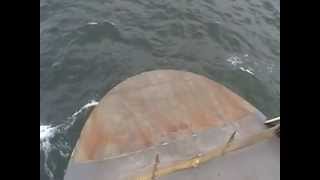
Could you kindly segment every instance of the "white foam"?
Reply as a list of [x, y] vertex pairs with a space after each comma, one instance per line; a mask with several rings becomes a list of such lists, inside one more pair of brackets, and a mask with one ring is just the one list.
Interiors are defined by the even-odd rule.
[[63, 157], [67, 157], [69, 154], [68, 144], [56, 142], [53, 144], [51, 144], [50, 139], [54, 137], [57, 132], [63, 131], [67, 130], [73, 125], [77, 118], [76, 117], [83, 111], [93, 106], [95, 106], [99, 104], [96, 100], [92, 100], [86, 104], [77, 111], [70, 117], [72, 120], [71, 122], [67, 122], [67, 124], [61, 124], [57, 126], [47, 125], [40, 125], [40, 149], [44, 154], [44, 168], [50, 179], [54, 179], [53, 173], [51, 169], [48, 165], [49, 164], [48, 159], [49, 153], [53, 150], [59, 150], [60, 155]]
[[52, 127], [49, 125], [40, 125], [40, 141], [41, 141], [51, 138], [54, 134], [57, 129], [57, 127]]
[[54, 68], [60, 65], [62, 63], [58, 62], [55, 62], [50, 66]]
[[99, 23], [97, 22], [89, 22], [86, 24], [91, 25], [97, 25]]
[[232, 56], [228, 58], [227, 61], [231, 63], [231, 64], [235, 66], [239, 64], [242, 64], [243, 63], [239, 57], [237, 56]]
[[160, 144], [163, 146], [165, 146], [169, 144], [168, 142], [164, 142]]
[[64, 152], [60, 150], [59, 152], [61, 156], [66, 157], [64, 158], [68, 157], [69, 153], [68, 152]]
[[52, 127], [49, 125], [40, 125], [40, 149], [44, 150], [45, 152], [50, 151], [51, 147], [50, 148], [51, 143], [50, 145], [50, 139], [53, 137], [56, 132], [58, 127]]
[[113, 26], [115, 26], [117, 25], [113, 22], [109, 20], [104, 20], [103, 22], [109, 23]]
[[41, 149], [44, 153], [44, 169], [47, 174], [51, 180], [53, 178], [53, 174], [49, 167], [48, 166], [48, 154], [51, 150], [52, 149], [51, 147], [50, 138], [52, 138], [57, 130], [57, 127], [52, 127], [49, 125], [40, 125], [40, 151]]
[[91, 101], [83, 106], [77, 111], [71, 115], [72, 116], [67, 119], [71, 119], [70, 123], [69, 121], [68, 124], [64, 126], [64, 130], [66, 130], [70, 128], [75, 122], [77, 120], [77, 116], [85, 110], [91, 107], [95, 106], [99, 104], [100, 103], [94, 100], [91, 100]]
[[100, 103], [94, 100], [90, 100], [92, 101], [88, 103], [82, 107], [77, 111], [74, 113], [73, 113], [71, 117], [73, 117], [73, 118], [77, 116], [79, 114], [84, 110], [90, 108], [88, 107], [92, 107], [95, 106], [99, 104]]
[[253, 69], [249, 68], [248, 69], [243, 67], [240, 67], [240, 71], [241, 70], [248, 73], [252, 75], [255, 75], [253, 71]]

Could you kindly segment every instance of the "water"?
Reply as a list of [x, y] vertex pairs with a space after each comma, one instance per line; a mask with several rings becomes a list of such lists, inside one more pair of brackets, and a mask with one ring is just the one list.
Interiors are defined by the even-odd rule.
[[115, 85], [128, 77], [144, 71], [165, 68], [186, 70], [204, 75], [228, 87], [246, 99], [269, 117], [279, 116], [280, 110], [280, 0], [147, 0], [67, 0], [40, 0], [40, 174], [41, 180], [58, 179], [63, 179], [68, 160], [91, 106], [96, 105], [100, 98]]

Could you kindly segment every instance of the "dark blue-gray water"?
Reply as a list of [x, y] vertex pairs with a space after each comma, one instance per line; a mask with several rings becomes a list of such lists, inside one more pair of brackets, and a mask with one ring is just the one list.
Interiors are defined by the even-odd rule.
[[[115, 85], [128, 77], [144, 71], [167, 68], [172, 69], [181, 69], [204, 75], [226, 86], [247, 100], [269, 117], [279, 116], [280, 106], [280, 0], [128, 0], [40, 0], [40, 174], [41, 180], [58, 179], [63, 179], [68, 160], [90, 108], [82, 108], [93, 100], [99, 101], [102, 96]], [[83, 111], [74, 115], [81, 107]]]

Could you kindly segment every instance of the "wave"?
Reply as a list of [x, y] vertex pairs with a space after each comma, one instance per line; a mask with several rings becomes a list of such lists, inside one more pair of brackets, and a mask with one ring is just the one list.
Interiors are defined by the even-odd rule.
[[68, 156], [68, 153], [64, 152], [66, 150], [64, 149], [69, 149], [65, 143], [57, 141], [53, 145], [51, 141], [53, 137], [54, 138], [57, 133], [62, 134], [60, 133], [65, 133], [76, 121], [79, 114], [91, 107], [95, 106], [99, 104], [96, 100], [91, 100], [91, 101], [83, 106], [69, 117], [68, 119], [71, 119], [71, 121], [67, 121], [66, 123], [55, 126], [51, 125], [40, 125], [40, 151], [42, 151], [44, 155], [44, 167], [45, 171], [51, 180], [52, 179], [54, 178], [53, 173], [49, 166], [48, 165], [48, 157], [50, 152], [54, 149], [58, 150], [60, 155], [64, 157]]

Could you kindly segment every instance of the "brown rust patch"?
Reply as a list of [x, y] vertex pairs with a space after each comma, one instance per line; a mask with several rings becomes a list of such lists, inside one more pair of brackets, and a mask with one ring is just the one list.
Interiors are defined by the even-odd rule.
[[198, 132], [203, 131], [209, 128], [222, 126], [226, 123], [235, 122], [257, 111], [256, 109], [240, 97], [236, 95], [226, 88], [202, 76], [187, 72], [168, 70], [160, 70], [143, 73], [133, 77], [121, 83], [111, 90], [100, 102], [100, 103], [91, 114], [83, 129], [77, 148], [74, 155], [76, 161], [98, 160], [131, 152], [144, 149], [151, 146], [160, 144], [165, 140], [171, 140], [187, 136], [191, 136], [192, 132]]
[[107, 133], [103, 133], [101, 129], [101, 126], [97, 125], [98, 122], [94, 120], [92, 120], [88, 122], [88, 126], [84, 130], [81, 136], [82, 137], [79, 142], [78, 151], [80, 151], [81, 156], [75, 156], [77, 161], [78, 159], [79, 161], [84, 160], [91, 160], [95, 159], [95, 155], [96, 155], [98, 149], [100, 149], [106, 142], [104, 141], [107, 141]]

